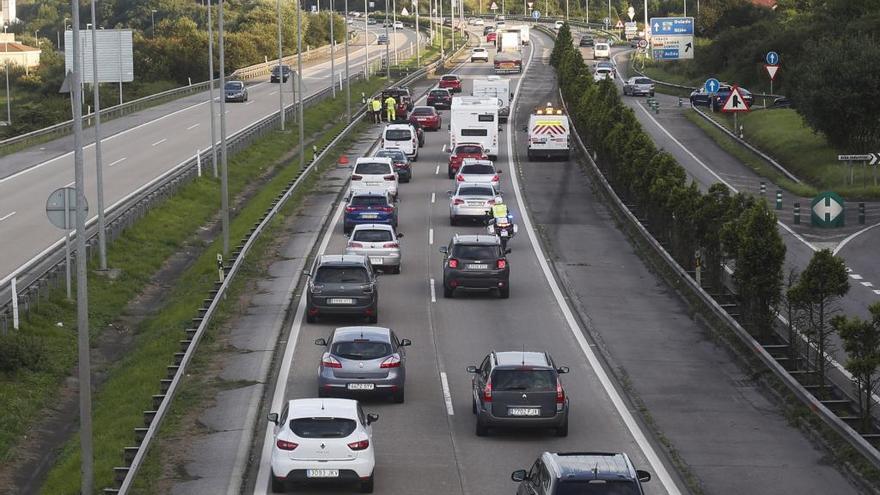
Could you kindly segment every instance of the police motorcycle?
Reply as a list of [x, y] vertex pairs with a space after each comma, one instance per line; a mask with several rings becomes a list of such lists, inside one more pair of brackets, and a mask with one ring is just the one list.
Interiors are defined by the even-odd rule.
[[502, 249], [506, 250], [509, 240], [515, 236], [518, 231], [518, 226], [512, 221], [512, 214], [508, 214], [507, 216], [495, 218], [490, 216], [487, 226], [487, 233], [491, 235], [496, 235], [500, 240]]

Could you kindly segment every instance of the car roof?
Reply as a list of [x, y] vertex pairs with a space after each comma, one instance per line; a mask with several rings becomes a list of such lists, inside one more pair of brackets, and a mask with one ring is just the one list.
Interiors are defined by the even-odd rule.
[[355, 165], [363, 163], [385, 163], [392, 166], [392, 160], [388, 157], [379, 157], [373, 156], [371, 157], [360, 157], [356, 159]]
[[498, 193], [490, 183], [486, 182], [461, 182], [457, 187], [456, 191], [456, 195], [458, 195], [460, 190], [465, 187], [470, 188], [483, 188], [491, 190], [492, 192], [485, 195], [490, 196], [496, 196]]
[[542, 352], [532, 351], [503, 351], [501, 352], [495, 352], [496, 364], [499, 366], [532, 366], [551, 367], [546, 355]]
[[571, 480], [588, 480], [592, 479], [607, 480], [636, 480], [636, 475], [627, 456], [621, 453], [591, 452], [569, 452], [567, 453], [546, 453], [542, 456], [549, 467], [554, 470], [560, 479]]
[[387, 124], [385, 130], [410, 130], [412, 129], [412, 125], [408, 123], [400, 123], [396, 124]]
[[494, 167], [494, 163], [490, 160], [477, 159], [473, 158], [464, 158], [461, 167], [459, 171], [466, 166], [473, 165], [486, 165]]
[[393, 227], [387, 224], [359, 224], [354, 227], [353, 231], [366, 230], [382, 230], [389, 231], [393, 233], [394, 231]]
[[384, 327], [366, 326], [352, 326], [336, 328], [333, 333], [333, 342], [349, 342], [358, 339], [365, 339], [382, 342], [390, 343], [390, 329]]
[[[418, 110], [429, 110], [435, 112], [436, 112], [436, 108], [432, 106], [422, 105], [418, 106], [414, 106], [413, 111]], [[449, 91], [445, 88], [442, 88], [447, 91]]]
[[499, 245], [500, 243], [499, 238], [494, 235], [462, 235], [456, 234], [453, 239], [453, 244], [472, 244], [495, 245]]
[[357, 408], [357, 401], [349, 399], [327, 398], [307, 398], [303, 399], [293, 399], [289, 401], [289, 418], [330, 417], [341, 417], [353, 419], [358, 419]]
[[350, 255], [346, 254], [344, 255], [322, 255], [318, 260], [318, 266], [331, 265], [343, 265], [360, 266], [366, 264], [366, 257], [361, 255]]
[[448, 88], [433, 87], [430, 91], [442, 91], [448, 93], [450, 93], [450, 89]]
[[463, 146], [477, 146], [481, 148], [482, 148], [482, 144], [481, 143], [471, 142], [464, 142], [462, 143], [457, 143], [455, 147], [456, 149]]

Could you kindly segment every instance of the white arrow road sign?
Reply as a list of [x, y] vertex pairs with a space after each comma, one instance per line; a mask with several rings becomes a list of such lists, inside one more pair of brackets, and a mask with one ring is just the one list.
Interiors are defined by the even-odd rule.
[[876, 153], [871, 154], [871, 158], [869, 164], [872, 165], [876, 165], [878, 161], [879, 158], [880, 160], [880, 152]]
[[743, 98], [739, 87], [734, 85], [731, 92], [721, 108], [722, 112], [745, 112], [749, 111], [748, 105]]
[[813, 208], [814, 213], [827, 222], [833, 222], [843, 210], [843, 207], [835, 200], [827, 196], [824, 201], [819, 201]]

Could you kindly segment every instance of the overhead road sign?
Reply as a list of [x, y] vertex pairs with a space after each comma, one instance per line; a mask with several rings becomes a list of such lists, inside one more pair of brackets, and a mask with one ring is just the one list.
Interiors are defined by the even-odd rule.
[[651, 35], [650, 40], [652, 48], [652, 55], [655, 60], [677, 60], [694, 58], [694, 19], [690, 17], [671, 17], [667, 18], [651, 18], [650, 27]]
[[675, 35], [679, 36], [688, 35], [694, 36], [694, 17], [667, 17], [665, 18], [651, 18], [650, 23], [652, 36], [663, 35]]
[[714, 78], [708, 78], [704, 84], [704, 88], [706, 93], [712, 94], [717, 93], [720, 87], [720, 83], [718, 79]]
[[775, 77], [779, 69], [779, 65], [771, 65], [765, 64], [765, 70], [767, 71], [771, 81], [775, 80]]
[[[98, 83], [123, 82], [132, 82], [134, 77], [132, 31], [127, 29], [121, 30], [99, 30], [95, 31], [98, 77]], [[86, 84], [93, 84], [92, 55], [92, 30], [81, 30], [80, 33], [81, 81]], [[72, 31], [68, 29], [65, 33], [65, 72], [71, 72], [73, 68], [73, 46]]]
[[823, 192], [811, 200], [811, 221], [812, 225], [822, 228], [828, 228], [843, 227], [845, 224], [845, 212], [844, 201], [840, 196], [833, 192]]
[[748, 105], [744, 99], [738, 86], [733, 86], [730, 94], [721, 107], [721, 111], [729, 113], [734, 112], [747, 112], [750, 110]]
[[765, 60], [767, 65], [778, 65], [779, 63], [779, 56], [777, 52], [773, 51], [769, 51], [765, 56]]

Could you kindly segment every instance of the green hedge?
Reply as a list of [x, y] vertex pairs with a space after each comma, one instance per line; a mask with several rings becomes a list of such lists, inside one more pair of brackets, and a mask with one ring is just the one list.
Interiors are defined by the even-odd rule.
[[772, 323], [772, 308], [780, 299], [785, 248], [777, 229], [776, 218], [765, 202], [740, 193], [735, 195], [723, 184], [714, 184], [703, 194], [694, 181], [689, 182], [685, 171], [670, 154], [657, 148], [650, 137], [642, 128], [633, 111], [623, 104], [613, 81], [595, 82], [578, 49], [573, 46], [568, 25], [560, 29], [551, 57], [551, 63], [556, 69], [560, 88], [567, 105], [569, 114], [581, 138], [598, 156], [597, 162], [615, 191], [642, 219], [655, 238], [659, 240], [682, 267], [692, 271], [696, 265], [696, 253], [701, 252], [705, 285], [721, 290], [722, 263], [726, 262], [735, 267], [734, 277], [744, 326], [757, 336], [764, 335]]

